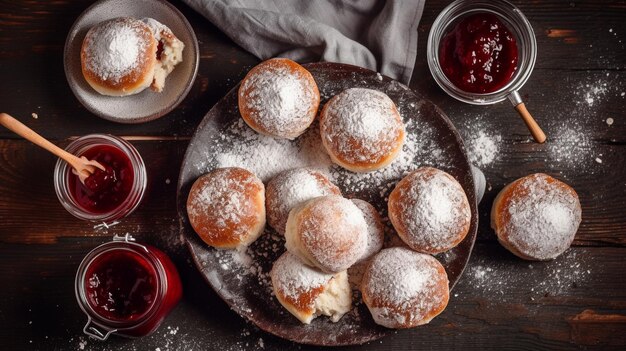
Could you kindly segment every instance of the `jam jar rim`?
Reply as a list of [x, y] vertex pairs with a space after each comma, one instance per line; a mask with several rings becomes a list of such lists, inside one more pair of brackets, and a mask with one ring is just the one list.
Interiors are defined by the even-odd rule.
[[[447, 6], [436, 18], [429, 33], [427, 45], [427, 58], [429, 69], [436, 83], [450, 96], [460, 101], [475, 105], [489, 105], [503, 101], [512, 93], [519, 90], [529, 79], [535, 65], [537, 54], [537, 43], [533, 28], [527, 18], [516, 6], [505, 0], [457, 0]], [[455, 86], [444, 73], [439, 61], [439, 51], [441, 40], [449, 31], [449, 27], [461, 18], [473, 13], [486, 13], [496, 14], [505, 24], [515, 37], [518, 48], [518, 69], [508, 83], [501, 88], [493, 92], [483, 94], [467, 92]]]
[[[144, 245], [128, 240], [118, 240], [114, 240], [100, 245], [89, 252], [82, 260], [78, 268], [75, 279], [75, 292], [76, 298], [81, 309], [93, 323], [106, 329], [114, 328], [116, 332], [136, 328], [149, 321], [157, 312], [167, 297], [168, 285], [167, 274], [165, 268], [158, 258], [151, 253]], [[104, 253], [120, 249], [132, 251], [140, 255], [153, 265], [157, 274], [157, 293], [154, 301], [146, 312], [138, 319], [132, 322], [126, 321], [120, 321], [108, 319], [101, 316], [90, 305], [86, 295], [84, 283], [88, 266]]]
[[74, 154], [79, 154], [97, 145], [108, 145], [113, 146], [121, 150], [129, 159], [132, 165], [134, 174], [131, 190], [126, 199], [120, 205], [108, 212], [95, 214], [84, 209], [76, 202], [71, 193], [69, 187], [68, 175], [71, 170], [71, 166], [65, 161], [58, 159], [54, 170], [54, 185], [56, 194], [63, 207], [72, 215], [82, 220], [107, 222], [122, 218], [133, 212], [139, 205], [144, 196], [147, 185], [147, 173], [144, 162], [141, 156], [134, 146], [127, 141], [119, 137], [109, 134], [100, 134], [96, 133], [82, 136], [71, 142], [64, 150]]

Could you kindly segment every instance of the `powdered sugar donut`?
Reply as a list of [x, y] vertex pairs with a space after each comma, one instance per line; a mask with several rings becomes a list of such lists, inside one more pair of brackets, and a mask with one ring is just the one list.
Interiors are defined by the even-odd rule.
[[341, 195], [340, 189], [336, 186], [323, 174], [315, 170], [304, 168], [298, 168], [281, 172], [267, 183], [266, 192], [266, 208], [268, 224], [279, 233], [284, 235], [288, 216], [291, 209], [306, 201], [316, 197], [328, 195]]
[[408, 328], [426, 324], [445, 309], [449, 300], [448, 278], [444, 268], [434, 257], [401, 247], [395, 247], [382, 250], [374, 257], [365, 272], [361, 286], [363, 299], [376, 323], [389, 328]]
[[303, 133], [311, 124], [316, 116], [320, 101], [320, 96], [318, 88], [310, 72], [295, 62], [285, 58], [275, 58], [263, 62], [253, 68], [242, 81], [238, 93], [238, 103], [240, 112], [243, 119], [251, 128], [259, 133], [279, 138], [294, 139]]
[[262, 234], [265, 223], [265, 204], [264, 185], [255, 175], [245, 169], [232, 167], [216, 169], [198, 178], [192, 186], [187, 201], [187, 211], [190, 224], [203, 241], [216, 248], [226, 249], [249, 245]]
[[318, 268], [327, 273], [336, 273], [347, 269], [361, 258], [366, 249], [367, 241], [367, 225], [362, 213], [354, 203], [338, 195], [330, 195], [312, 199], [292, 209], [288, 218], [285, 237], [287, 250], [300, 258], [304, 263]]
[[308, 325], [316, 316], [325, 315], [331, 317], [331, 321], [336, 322], [351, 309], [352, 292], [349, 285], [347, 275], [345, 271], [333, 274], [324, 273], [306, 265], [297, 257], [286, 251], [273, 265], [270, 276], [274, 293], [278, 300], [286, 309], [303, 323]]
[[461, 185], [451, 176], [447, 173], [431, 167], [422, 167], [408, 175], [399, 182], [389, 196], [388, 207], [389, 218], [401, 239], [412, 249], [420, 252], [434, 254], [449, 250], [459, 244], [465, 237], [469, 231], [471, 216], [471, 209], [465, 193]]
[[491, 213], [491, 226], [495, 231], [501, 244], [515, 255], [528, 260], [547, 260], [554, 259], [570, 247], [581, 221], [581, 207], [577, 193], [568, 185], [548, 175], [541, 173], [537, 173], [519, 179], [508, 185], [499, 193], [494, 202]]
[[324, 107], [320, 115], [320, 128], [322, 143], [333, 161], [339, 165], [353, 172], [367, 172], [383, 168], [392, 162], [401, 150], [405, 139], [405, 127], [393, 101], [384, 93], [374, 90], [362, 88], [351, 88], [330, 99]]
[[81, 62], [82, 72], [88, 84], [100, 94], [114, 96], [124, 96], [138, 93], [142, 91], [152, 83], [157, 62], [157, 42], [149, 25], [139, 20], [128, 17], [121, 17], [102, 22], [91, 28], [87, 33], [83, 41], [81, 49]]
[[384, 227], [380, 215], [374, 206], [364, 200], [356, 199], [350, 199], [362, 212], [367, 226], [367, 245], [364, 253], [358, 261], [359, 262], [365, 261], [381, 250], [384, 243]]
[[82, 72], [88, 84], [100, 94], [112, 96], [125, 96], [139, 93], [149, 86], [156, 92], [161, 92], [165, 84], [165, 79], [182, 60], [182, 52], [185, 46], [172, 32], [168, 27], [153, 19], [147, 18], [140, 20], [129, 17], [120, 17], [99, 23], [88, 31], [82, 44], [81, 51], [81, 62]]

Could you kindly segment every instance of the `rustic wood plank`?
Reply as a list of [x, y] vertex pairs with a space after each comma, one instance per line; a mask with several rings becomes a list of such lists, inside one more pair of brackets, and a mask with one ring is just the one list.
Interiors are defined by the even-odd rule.
[[[503, 138], [500, 158], [484, 168], [489, 185], [485, 198], [479, 207], [480, 215], [479, 240], [494, 240], [494, 233], [489, 227], [489, 210], [498, 191], [511, 181], [533, 172], [547, 172], [564, 180], [578, 191], [583, 209], [583, 221], [577, 236], [576, 244], [626, 245], [626, 182], [626, 157], [625, 146], [611, 143], [593, 145], [594, 152], [587, 155], [589, 159], [580, 164], [564, 165], [555, 161], [550, 149], [550, 142], [545, 146], [522, 142], [516, 136]], [[0, 140], [0, 192], [4, 195], [0, 205], [0, 232], [7, 233], [0, 237], [1, 242], [40, 242], [55, 243], [60, 237], [73, 236], [98, 235], [92, 224], [76, 220], [63, 209], [56, 197], [51, 179], [55, 161], [53, 157], [26, 141], [20, 140]], [[133, 141], [146, 161], [150, 181], [146, 198], [136, 213], [125, 219], [114, 230], [123, 232], [149, 223], [158, 227], [173, 225], [176, 219], [175, 200], [175, 185], [187, 140], [147, 141]], [[598, 165], [593, 158], [602, 153], [603, 163]], [[33, 212], [33, 208], [46, 208], [46, 212]], [[154, 217], [157, 222], [150, 222], [149, 217]], [[59, 145], [67, 145], [66, 140]]]
[[[428, 1], [419, 28], [418, 56], [412, 87], [443, 108], [465, 137], [467, 147], [477, 153], [475, 136], [482, 130], [495, 141], [498, 153], [482, 166], [490, 186], [482, 204], [478, 244], [464, 277], [455, 289], [449, 308], [428, 326], [403, 332], [370, 345], [366, 349], [403, 350], [409, 348], [462, 349], [623, 349], [626, 345], [626, 282], [622, 275], [626, 226], [626, 98], [621, 95], [626, 89], [626, 1], [514, 1], [533, 24], [539, 45], [537, 68], [522, 93], [527, 105], [549, 135], [547, 145], [530, 143], [528, 133], [506, 102], [484, 108], [457, 103], [436, 87], [426, 66], [425, 45], [431, 23], [448, 1]], [[172, 1], [192, 23], [200, 42], [201, 59], [198, 77], [189, 95], [176, 110], [159, 120], [141, 125], [120, 125], [102, 120], [83, 109], [70, 91], [63, 72], [62, 53], [65, 36], [75, 19], [92, 1], [0, 1], [0, 80], [2, 109], [13, 114], [63, 146], [71, 137], [99, 131], [129, 136], [146, 161], [150, 179], [148, 196], [138, 211], [111, 229], [99, 228], [72, 218], [57, 202], [51, 179], [55, 159], [3, 129], [0, 133], [0, 271], [5, 287], [0, 293], [0, 339], [4, 349], [143, 349], [178, 350], [201, 349], [245, 350], [258, 348], [291, 350], [310, 349], [274, 338], [247, 324], [221, 302], [193, 266], [179, 240], [175, 206], [176, 179], [188, 139], [207, 110], [242, 78], [257, 60], [237, 46], [211, 24], [180, 1]], [[74, 271], [85, 253], [114, 234], [127, 232], [164, 249], [173, 257], [184, 279], [185, 299], [155, 335], [137, 340], [113, 339], [104, 344], [82, 337], [83, 316], [73, 298]], [[580, 193], [584, 219], [573, 248], [553, 262], [531, 263], [519, 260], [498, 245], [488, 224], [491, 201], [505, 184], [528, 173], [545, 171], [567, 181]], [[563, 138], [564, 131], [574, 138]], [[30, 118], [32, 111], [40, 118]]]
[[[198, 77], [188, 96], [177, 109], [159, 120], [140, 125], [122, 125], [102, 120], [84, 109], [75, 98], [68, 87], [63, 71], [62, 52], [65, 36], [57, 33], [67, 33], [75, 18], [91, 3], [56, 1], [47, 6], [33, 2], [5, 2], [1, 5], [7, 9], [0, 17], [4, 24], [0, 44], [0, 71], [4, 82], [12, 82], [12, 86], [2, 90], [8, 95], [2, 108], [26, 120], [35, 111], [42, 119], [30, 122], [51, 138], [62, 139], [69, 135], [64, 127], [69, 119], [76, 134], [84, 134], [95, 131], [106, 131], [117, 134], [175, 135], [191, 135], [197, 124], [212, 105], [240, 80], [248, 69], [258, 61], [252, 56], [233, 44], [224, 34], [184, 4], [173, 2], [192, 23], [200, 42], [201, 59]], [[612, 2], [570, 3], [555, 1], [543, 1], [532, 5], [518, 4], [534, 25], [539, 44], [539, 55], [536, 72], [532, 77], [529, 86], [535, 81], [558, 82], [561, 87], [564, 79], [570, 83], [585, 83], [586, 70], [624, 70], [626, 63], [626, 23], [622, 20], [626, 11], [625, 6]], [[425, 48], [428, 31], [432, 22], [447, 2], [428, 2], [420, 28], [418, 55], [412, 87], [426, 94], [442, 107], [450, 104], [452, 100], [436, 88], [426, 65]], [[549, 106], [554, 97], [544, 92], [543, 98], [530, 96], [536, 106]], [[14, 138], [9, 132], [0, 129], [0, 138]], [[624, 99], [607, 102], [619, 106], [623, 112]], [[568, 33], [580, 38], [575, 42], [564, 34], [555, 35], [554, 33]], [[622, 71], [617, 80], [625, 81]], [[584, 70], [577, 75], [570, 70]], [[525, 89], [525, 92], [542, 91]], [[539, 109], [536, 114], [546, 114]], [[545, 68], [555, 72], [543, 72]], [[566, 104], [577, 100], [565, 100]]]
[[[94, 227], [94, 223], [78, 220], [65, 211], [57, 199], [52, 181], [53, 172], [56, 158], [25, 141], [6, 141], [0, 141], [0, 192], [3, 196], [0, 202], [0, 232], [4, 233], [0, 242], [39, 243], [55, 244], [62, 237], [111, 236], [114, 229], [107, 230], [101, 226]], [[172, 141], [133, 141], [145, 162], [148, 174], [148, 184], [145, 198], [137, 210], [114, 227], [115, 233], [136, 232], [143, 228], [159, 228], [172, 233], [177, 231], [178, 225], [175, 207], [176, 185], [179, 170], [188, 140]], [[67, 140], [59, 144], [67, 145]], [[34, 209], [46, 209], [41, 212]]]
[[[543, 263], [527, 263], [510, 254], [494, 242], [478, 244], [468, 270], [453, 293], [448, 308], [427, 326], [398, 332], [392, 336], [370, 344], [366, 349], [379, 350], [405, 350], [409, 345], [439, 349], [453, 349], [462, 345], [463, 349], [504, 349], [573, 350], [582, 347], [593, 349], [626, 346], [626, 281], [622, 278], [623, 248], [576, 247], [554, 261]], [[14, 262], [23, 262], [19, 272], [6, 265], [0, 265], [0, 271], [9, 294], [3, 294], [0, 301], [4, 307], [0, 316], [1, 325], [12, 325], [11, 332], [4, 328], [0, 329], [0, 339], [7, 340], [6, 349], [78, 349], [82, 342], [89, 350], [134, 349], [188, 350], [192, 349], [239, 350], [259, 349], [259, 339], [267, 350], [312, 350], [316, 348], [287, 343], [258, 330], [241, 319], [217, 297], [183, 255], [171, 252], [183, 276], [186, 297], [155, 335], [135, 341], [115, 337], [103, 344], [79, 335], [84, 319], [75, 302], [72, 289], [75, 270], [82, 256], [105, 238], [88, 238], [83, 240], [63, 239], [61, 245], [39, 245], [5, 244], [0, 246], [0, 255]], [[354, 351], [359, 347], [346, 348]]]

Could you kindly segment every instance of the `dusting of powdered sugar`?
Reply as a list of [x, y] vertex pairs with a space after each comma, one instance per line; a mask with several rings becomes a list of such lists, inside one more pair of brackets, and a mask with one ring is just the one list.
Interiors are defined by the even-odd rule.
[[462, 135], [470, 162], [474, 165], [480, 167], [487, 167], [499, 159], [502, 142], [502, 135], [486, 120], [486, 116], [483, 114], [468, 113], [463, 116], [459, 126], [459, 131]]
[[350, 199], [361, 211], [367, 225], [367, 243], [365, 252], [361, 257], [358, 262], [362, 262], [368, 259], [373, 255], [381, 250], [383, 246], [385, 238], [385, 228], [382, 223], [381, 218], [376, 208], [364, 200], [356, 199]]
[[[302, 250], [309, 254], [316, 261], [315, 265], [327, 272], [337, 272], [345, 270], [355, 263], [365, 253], [367, 242], [367, 224], [360, 209], [352, 202], [338, 195], [332, 195], [316, 198], [295, 209], [290, 212], [289, 227], [293, 218], [297, 232], [287, 232], [287, 249], [292, 252]], [[299, 247], [290, 244], [299, 241]]]
[[87, 69], [102, 79], [117, 82], [136, 68], [146, 54], [150, 42], [144, 39], [145, 31], [147, 27], [144, 23], [132, 18], [117, 18], [101, 23], [94, 27], [87, 33], [84, 44], [85, 64]]
[[415, 252], [406, 248], [396, 247], [382, 250], [372, 260], [365, 276], [363, 283], [365, 302], [377, 323], [389, 327], [396, 327], [406, 324], [410, 324], [429, 318], [435, 310], [440, 309], [447, 299], [447, 294], [441, 294], [439, 290], [448, 289], [448, 281], [446, 276], [441, 274], [436, 268], [441, 264], [432, 256]]
[[539, 173], [524, 178], [514, 185], [516, 189], [515, 191], [526, 195], [520, 197], [512, 196], [508, 209], [510, 217], [503, 229], [511, 245], [524, 254], [539, 260], [553, 259], [565, 251], [571, 245], [581, 220], [581, 212], [578, 198], [559, 184], [547, 181], [549, 176]]
[[286, 251], [274, 264], [270, 274], [272, 284], [277, 291], [285, 297], [292, 301], [298, 301], [304, 295], [311, 299], [308, 308], [312, 308], [315, 300], [313, 296], [309, 296], [312, 292], [324, 286], [333, 278], [333, 274], [327, 274], [306, 265], [294, 255]]
[[428, 252], [437, 252], [448, 249], [456, 244], [462, 231], [468, 228], [471, 216], [470, 206], [463, 189], [457, 181], [445, 172], [428, 167], [419, 169], [403, 179], [394, 190], [390, 199], [389, 206], [398, 210], [390, 214], [390, 218], [396, 229], [400, 228], [403, 239], [409, 246], [419, 248]]
[[[254, 131], [244, 123], [237, 108], [237, 96], [231, 97], [214, 107], [211, 118], [195, 135], [195, 145], [190, 146], [193, 162], [191, 171], [196, 174], [203, 174], [216, 168], [237, 166], [250, 170], [266, 183], [283, 171], [304, 167], [318, 171], [339, 187], [346, 197], [363, 199], [373, 204], [386, 222], [386, 197], [400, 179], [412, 171], [422, 166], [433, 166], [444, 169], [451, 169], [455, 167], [456, 144], [430, 104], [421, 100], [404, 85], [384, 79], [382, 83], [376, 76], [370, 78], [354, 73], [339, 81], [335, 79], [333, 71], [315, 70], [314, 74], [322, 96], [326, 100], [350, 87], [371, 86], [371, 82], [392, 99], [403, 121], [406, 132], [405, 142], [397, 158], [386, 168], [367, 173], [353, 173], [333, 164], [321, 143], [319, 123], [315, 122], [300, 136], [294, 140], [281, 140], [262, 135]], [[248, 247], [243, 250], [195, 250], [203, 272], [216, 291], [240, 314], [251, 320], [258, 320], [257, 313], [266, 314], [258, 306], [259, 301], [267, 302], [268, 307], [278, 315], [273, 317], [281, 324], [281, 318], [289, 318], [289, 314], [273, 296], [271, 280], [269, 275], [272, 265], [285, 250], [285, 238], [267, 225], [263, 234]], [[315, 337], [323, 333], [328, 343], [337, 338], [358, 336], [364, 327], [363, 320], [370, 317], [359, 296], [354, 296], [355, 307], [336, 324], [325, 318], [317, 319], [310, 325], [306, 326], [311, 332], [304, 333], [303, 342], [319, 342]], [[449, 262], [459, 260], [453, 253], [449, 258]], [[385, 224], [385, 230], [389, 229], [391, 225]]]
[[518, 259], [494, 259], [492, 247], [479, 246], [468, 267], [467, 271], [459, 283], [461, 286], [458, 291], [474, 290], [490, 301], [511, 301], [520, 302], [520, 294], [528, 296], [531, 301], [539, 300], [546, 297], [575, 293], [575, 289], [581, 286], [589, 286], [594, 264], [592, 260], [593, 255], [578, 252], [570, 249], [553, 261], [525, 263]]
[[287, 218], [290, 210], [306, 201], [316, 197], [328, 195], [340, 195], [341, 191], [338, 187], [331, 183], [329, 179], [323, 174], [314, 170], [303, 168], [296, 168], [279, 174], [267, 183], [266, 192], [266, 208], [268, 223], [279, 233], [284, 235]]
[[[321, 146], [318, 127], [314, 125], [295, 141], [274, 138], [257, 133], [248, 127], [241, 119], [237, 119], [232, 125], [219, 136], [211, 153], [215, 159], [209, 161], [217, 167], [241, 167], [249, 170], [259, 177], [262, 181], [266, 182], [281, 172], [291, 169], [308, 167], [328, 175], [332, 162]], [[197, 165], [201, 168], [206, 165]]]
[[[256, 218], [257, 205], [256, 200], [254, 189], [258, 192], [263, 189], [263, 185], [255, 177], [244, 170], [237, 168], [221, 168], [213, 171], [197, 180], [191, 190], [187, 207], [188, 216], [196, 231], [200, 231], [211, 237], [221, 236], [228, 232], [228, 237], [241, 238], [249, 232], [250, 226], [244, 224], [251, 217]], [[203, 225], [207, 225], [211, 228], [204, 228]]]
[[337, 158], [341, 160], [352, 164], [361, 163], [375, 163], [387, 156], [397, 147], [398, 139], [404, 131], [404, 127], [393, 102], [386, 94], [376, 90], [360, 88], [352, 88], [344, 91], [330, 100], [326, 105], [321, 116], [321, 131], [323, 140]]
[[315, 116], [311, 111], [315, 111], [318, 100], [315, 96], [315, 91], [308, 78], [302, 71], [292, 69], [281, 62], [286, 59], [273, 59], [264, 62], [254, 68], [243, 81], [239, 93], [239, 100], [244, 102], [250, 119], [270, 134], [285, 137], [291, 137], [299, 134], [305, 128], [309, 126]]
[[333, 167], [330, 171], [333, 178], [340, 187], [346, 191], [352, 193], [358, 193], [368, 189], [376, 189], [380, 198], [384, 198], [397, 182], [402, 178], [411, 172], [424, 165], [436, 165], [440, 167], [446, 167], [449, 161], [446, 157], [444, 150], [438, 147], [433, 140], [434, 131], [429, 126], [418, 124], [414, 119], [408, 119], [405, 123], [408, 132], [407, 133], [403, 147], [396, 159], [389, 165], [381, 169], [366, 173], [355, 173], [346, 171], [339, 167]]

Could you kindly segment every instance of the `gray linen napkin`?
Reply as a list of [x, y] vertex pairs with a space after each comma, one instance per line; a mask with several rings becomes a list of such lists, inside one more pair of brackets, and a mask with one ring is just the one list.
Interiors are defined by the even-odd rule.
[[189, 5], [208, 19], [240, 46], [261, 59], [266, 59], [277, 56], [289, 58], [300, 62], [323, 61], [347, 63], [371, 69], [408, 84], [414, 68], [417, 46], [417, 27], [421, 17], [425, 0], [351, 0], [347, 1], [333, 0], [184, 0]]

